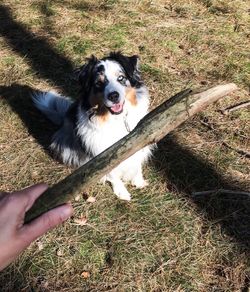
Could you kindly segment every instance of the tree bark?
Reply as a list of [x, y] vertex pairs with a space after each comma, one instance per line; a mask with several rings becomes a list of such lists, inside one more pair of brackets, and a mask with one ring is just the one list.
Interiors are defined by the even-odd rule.
[[98, 182], [104, 175], [108, 173], [120, 163], [147, 145], [152, 144], [157, 142], [188, 119], [222, 97], [235, 91], [237, 87], [234, 83], [216, 86], [205, 91], [191, 94], [191, 90], [185, 90], [175, 95], [157, 107], [143, 118], [133, 130], [126, 136], [84, 165], [75, 170], [74, 172], [50, 188], [41, 196], [38, 199], [32, 207], [27, 213], [24, 222], [28, 222], [45, 212], [55, 207], [65, 203], [71, 200], [76, 196], [80, 189], [87, 188], [92, 184]]

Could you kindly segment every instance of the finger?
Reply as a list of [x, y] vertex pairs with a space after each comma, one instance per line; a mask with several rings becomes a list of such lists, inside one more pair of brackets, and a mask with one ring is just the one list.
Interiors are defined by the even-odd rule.
[[23, 226], [20, 231], [25, 240], [32, 241], [54, 227], [63, 222], [71, 216], [73, 212], [73, 207], [69, 204], [64, 204], [45, 213], [31, 222]]
[[11, 196], [15, 196], [15, 200], [12, 201], [18, 200], [20, 203], [24, 208], [25, 212], [29, 210], [34, 203], [35, 201], [48, 187], [46, 184], [42, 183], [40, 183], [26, 188], [20, 191], [15, 192], [11, 194]]
[[0, 200], [7, 196], [9, 194], [6, 192], [1, 192], [0, 190]]

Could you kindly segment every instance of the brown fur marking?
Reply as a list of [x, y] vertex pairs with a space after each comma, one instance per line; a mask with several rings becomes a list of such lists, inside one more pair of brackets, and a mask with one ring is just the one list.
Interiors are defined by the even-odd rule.
[[103, 123], [107, 122], [108, 118], [109, 120], [110, 112], [108, 110], [105, 106], [101, 106], [97, 111], [96, 116], [97, 114], [98, 120], [101, 122], [99, 123]]
[[99, 117], [98, 118], [98, 121], [100, 121], [100, 123], [103, 123], [107, 121], [109, 117], [110, 113], [108, 109], [104, 106], [102, 101], [103, 99], [103, 98], [102, 94], [95, 94], [92, 92], [89, 97], [89, 102], [91, 106], [91, 107], [95, 109], [95, 116]]
[[134, 88], [130, 88], [126, 90], [126, 99], [130, 102], [132, 106], [136, 106], [137, 104], [136, 93]]

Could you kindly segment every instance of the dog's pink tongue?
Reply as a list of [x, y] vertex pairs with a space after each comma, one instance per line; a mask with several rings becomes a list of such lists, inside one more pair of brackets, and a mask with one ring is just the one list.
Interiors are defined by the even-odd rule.
[[111, 108], [112, 111], [114, 112], [118, 112], [122, 111], [123, 107], [123, 104], [121, 103], [117, 103], [119, 104], [114, 104]]

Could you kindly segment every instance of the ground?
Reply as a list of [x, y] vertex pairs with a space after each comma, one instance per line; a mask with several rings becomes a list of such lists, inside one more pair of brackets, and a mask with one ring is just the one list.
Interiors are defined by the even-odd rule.
[[[93, 187], [86, 192], [95, 198], [95, 202], [86, 202], [84, 196], [74, 203], [75, 215], [67, 223], [46, 235], [31, 245], [18, 260], [0, 274], [1, 291], [245, 291], [249, 291], [250, 279], [250, 199], [249, 195], [241, 195], [239, 191], [249, 191], [249, 108], [243, 108], [223, 116], [221, 110], [249, 99], [250, 72], [249, 53], [249, 20], [249, 2], [242, 0], [227, 1], [211, 0], [162, 0], [154, 1], [92, 0], [38, 1], [2, 0], [0, 6], [0, 169], [0, 189], [11, 191], [42, 181], [52, 185], [73, 171], [53, 159], [48, 151], [48, 141], [55, 128], [35, 110], [30, 101], [30, 91], [35, 90], [55, 90], [72, 98], [77, 98], [77, 85], [72, 73], [91, 53], [101, 57], [111, 51], [120, 50], [129, 55], [136, 54], [140, 56], [142, 73], [151, 95], [151, 109], [183, 88], [204, 88], [227, 82], [234, 82], [240, 87], [238, 91], [213, 105], [187, 122], [161, 141], [150, 162], [143, 170], [149, 182], [149, 187], [143, 190], [130, 189], [134, 197], [129, 204], [115, 198], [109, 185]], [[209, 194], [198, 195], [193, 193], [208, 190], [222, 189], [235, 190], [235, 194], [213, 192]], [[82, 227], [76, 220], [83, 216], [88, 220]]]

